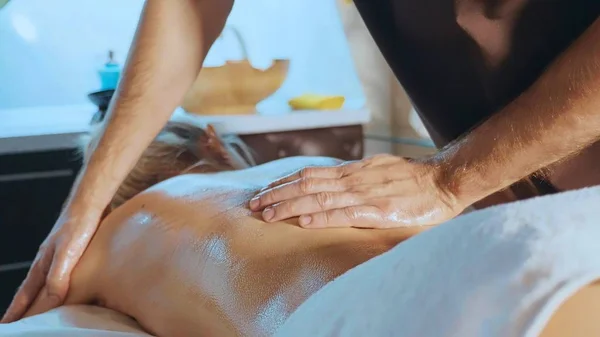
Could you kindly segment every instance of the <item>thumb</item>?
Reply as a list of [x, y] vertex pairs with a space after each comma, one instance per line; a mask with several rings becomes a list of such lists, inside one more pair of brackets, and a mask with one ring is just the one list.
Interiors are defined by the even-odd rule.
[[36, 312], [41, 313], [46, 312], [63, 304], [67, 296], [69, 288], [72, 273], [74, 268], [81, 257], [85, 248], [77, 247], [69, 247], [61, 248], [56, 252], [46, 280], [46, 286], [40, 297]]

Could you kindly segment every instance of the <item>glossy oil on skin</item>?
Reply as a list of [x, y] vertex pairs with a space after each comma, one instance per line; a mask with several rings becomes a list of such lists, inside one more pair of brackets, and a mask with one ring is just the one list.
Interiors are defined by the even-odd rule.
[[271, 336], [300, 304], [326, 284], [349, 269], [383, 252], [423, 229], [368, 230], [351, 228], [310, 230], [301, 228], [293, 221], [266, 224], [248, 209], [247, 202], [258, 190], [277, 177], [308, 165], [331, 165], [335, 160], [324, 158], [292, 158], [244, 170], [211, 174], [187, 174], [167, 180], [138, 195], [117, 209], [106, 218], [82, 259], [74, 273], [68, 303], [101, 302], [107, 307], [134, 317], [148, 332], [161, 337], [180, 336], [230, 336]]

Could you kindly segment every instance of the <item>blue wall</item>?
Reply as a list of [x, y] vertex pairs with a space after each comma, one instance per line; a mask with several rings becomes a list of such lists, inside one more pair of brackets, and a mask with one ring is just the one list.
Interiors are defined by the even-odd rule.
[[[139, 0], [19, 0], [10, 2], [0, 13], [0, 109], [23, 107], [87, 103], [86, 94], [99, 88], [96, 70], [104, 62], [108, 49], [115, 50], [119, 61], [124, 62], [143, 2]], [[229, 23], [241, 31], [249, 47], [250, 58], [256, 67], [267, 67], [272, 58], [291, 58], [290, 75], [279, 92], [261, 106], [263, 112], [278, 111], [285, 106], [285, 102], [288, 98], [308, 92], [346, 95], [351, 106], [361, 106], [364, 101], [361, 87], [356, 75], [334, 0], [237, 0]], [[234, 39], [227, 35], [212, 48], [205, 65], [219, 65], [226, 59], [238, 59], [241, 55]]]

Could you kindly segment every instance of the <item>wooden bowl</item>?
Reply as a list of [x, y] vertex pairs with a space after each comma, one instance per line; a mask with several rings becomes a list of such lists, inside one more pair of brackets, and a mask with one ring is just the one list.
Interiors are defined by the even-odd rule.
[[244, 115], [256, 113], [256, 105], [277, 91], [286, 79], [289, 68], [289, 60], [280, 59], [274, 61], [271, 67], [265, 70], [255, 69], [248, 60], [236, 61], [228, 61], [225, 65], [217, 67], [204, 67], [192, 87], [185, 96], [182, 107], [188, 112], [200, 115]]

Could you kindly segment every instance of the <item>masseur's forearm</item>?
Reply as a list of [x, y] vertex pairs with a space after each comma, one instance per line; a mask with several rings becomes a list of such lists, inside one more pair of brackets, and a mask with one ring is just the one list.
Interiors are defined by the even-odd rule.
[[[222, 30], [234, 0], [147, 0], [145, 5], [116, 96], [109, 109], [106, 120], [98, 138], [92, 141], [93, 153], [87, 161], [74, 187], [69, 202], [71, 206], [82, 205], [84, 210], [101, 212], [138, 159], [143, 151], [166, 123], [199, 73], [206, 54]], [[90, 216], [101, 216], [98, 214], [86, 214]]]
[[600, 43], [600, 18], [564, 53], [548, 68], [538, 81], [523, 94], [501, 111], [460, 140], [443, 150], [437, 158], [445, 168], [446, 178], [452, 192], [460, 199], [474, 202], [582, 149], [600, 138]]

